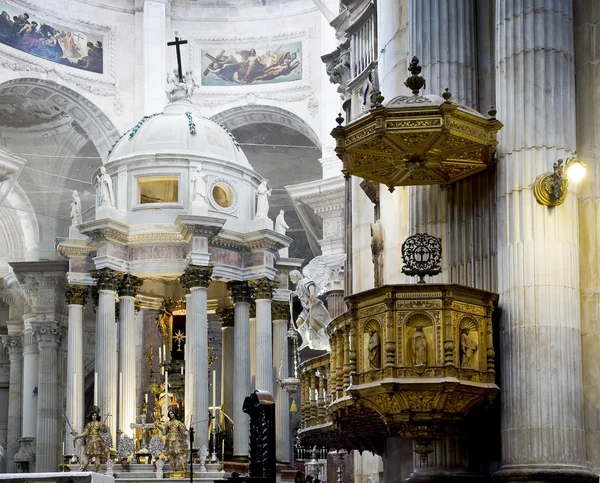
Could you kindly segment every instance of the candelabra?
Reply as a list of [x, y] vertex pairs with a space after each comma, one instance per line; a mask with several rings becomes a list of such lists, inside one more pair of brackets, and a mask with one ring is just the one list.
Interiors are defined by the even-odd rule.
[[345, 460], [348, 453], [345, 449], [340, 449], [333, 455], [333, 459], [337, 466], [337, 483], [341, 483], [343, 482], [342, 475], [342, 468]]

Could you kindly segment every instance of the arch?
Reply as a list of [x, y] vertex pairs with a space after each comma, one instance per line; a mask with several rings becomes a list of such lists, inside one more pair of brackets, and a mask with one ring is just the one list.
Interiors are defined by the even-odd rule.
[[406, 324], [407, 327], [425, 327], [434, 326], [433, 321], [430, 316], [424, 313], [415, 313], [410, 316], [407, 321]]
[[477, 331], [478, 327], [477, 321], [472, 317], [467, 315], [460, 319], [459, 328], [460, 331], [465, 330], [473, 331]]
[[321, 142], [319, 137], [308, 123], [300, 117], [286, 110], [274, 106], [264, 105], [247, 105], [228, 109], [212, 116], [210, 119], [224, 125], [231, 131], [237, 128], [248, 125], [263, 123], [270, 123], [285, 126], [294, 130], [302, 134], [312, 142], [319, 148], [321, 148]]
[[26, 98], [31, 102], [42, 102], [56, 113], [67, 113], [77, 125], [73, 128], [79, 128], [83, 130], [94, 144], [104, 164], [107, 160], [109, 150], [119, 136], [118, 130], [104, 112], [84, 96], [67, 87], [48, 80], [33, 78], [19, 78], [0, 83], [0, 96], [7, 95]]

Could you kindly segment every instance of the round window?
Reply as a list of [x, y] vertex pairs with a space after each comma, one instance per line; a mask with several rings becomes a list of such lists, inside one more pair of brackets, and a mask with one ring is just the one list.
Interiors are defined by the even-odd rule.
[[216, 203], [223, 208], [227, 208], [231, 207], [235, 199], [233, 191], [229, 185], [224, 183], [217, 183], [213, 188], [212, 192], [212, 196]]

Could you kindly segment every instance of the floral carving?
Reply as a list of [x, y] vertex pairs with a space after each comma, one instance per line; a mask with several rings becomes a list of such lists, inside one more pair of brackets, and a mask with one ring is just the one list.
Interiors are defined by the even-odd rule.
[[212, 267], [205, 267], [190, 265], [179, 279], [186, 292], [189, 293], [192, 288], [208, 288], [211, 281]]
[[254, 294], [254, 299], [272, 299], [273, 293], [277, 286], [278, 286], [278, 282], [265, 278], [259, 278], [261, 279], [252, 280], [249, 282], [252, 290]]

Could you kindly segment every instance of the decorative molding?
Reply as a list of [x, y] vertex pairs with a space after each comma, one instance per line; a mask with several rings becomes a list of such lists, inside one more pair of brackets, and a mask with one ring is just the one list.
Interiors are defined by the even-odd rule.
[[[223, 177], [217, 177], [209, 180], [207, 192], [209, 201], [212, 207], [216, 210], [223, 213], [230, 214], [234, 213], [237, 210], [239, 202], [239, 192], [236, 183], [234, 183], [228, 179]], [[213, 196], [213, 190], [217, 184], [225, 184], [232, 190], [234, 197], [232, 204], [228, 207], [223, 207], [217, 203]]]

